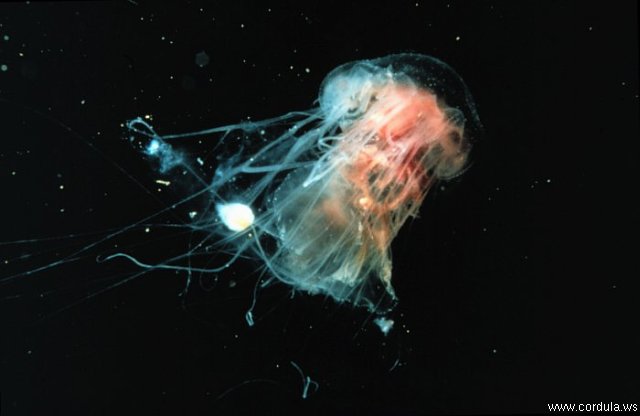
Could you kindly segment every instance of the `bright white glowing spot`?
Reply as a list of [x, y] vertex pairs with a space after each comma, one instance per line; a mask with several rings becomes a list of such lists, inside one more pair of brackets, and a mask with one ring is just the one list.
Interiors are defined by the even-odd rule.
[[383, 317], [379, 317], [374, 320], [374, 322], [380, 329], [384, 335], [387, 335], [389, 331], [393, 328], [394, 322], [392, 319], [390, 319]]
[[217, 206], [218, 215], [227, 228], [233, 231], [242, 231], [252, 225], [255, 219], [255, 215], [249, 206], [239, 203], [231, 203], [227, 204], [222, 204]]

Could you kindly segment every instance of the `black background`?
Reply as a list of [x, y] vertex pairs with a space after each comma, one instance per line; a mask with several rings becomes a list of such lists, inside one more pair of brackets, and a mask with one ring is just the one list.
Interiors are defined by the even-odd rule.
[[[275, 414], [449, 414], [546, 412], [548, 402], [639, 402], [637, 248], [638, 85], [637, 2], [627, 2], [409, 2], [188, 2], [167, 4], [133, 2], [3, 3], [0, 7], [0, 72], [0, 207], [0, 352], [1, 414]], [[436, 56], [456, 68], [475, 97], [486, 134], [475, 148], [472, 167], [458, 182], [429, 194], [418, 219], [405, 226], [394, 244], [394, 285], [401, 302], [393, 314], [395, 328], [385, 339], [363, 311], [302, 294], [290, 299], [286, 287], [273, 287], [260, 292], [252, 329], [244, 321], [255, 279], [250, 260], [227, 272], [216, 285], [205, 277], [180, 298], [186, 275], [157, 271], [126, 281], [138, 269], [124, 262], [95, 263], [96, 255], [139, 244], [137, 254], [158, 259], [184, 247], [137, 230], [114, 237], [78, 255], [79, 259], [29, 275], [12, 276], [46, 265], [104, 238], [111, 227], [123, 227], [162, 209], [188, 191], [177, 186], [159, 191], [151, 165], [123, 139], [123, 121], [150, 113], [159, 132], [184, 132], [251, 119], [257, 120], [311, 107], [324, 75], [341, 63], [399, 52], [416, 52]], [[303, 401], [303, 382], [291, 361], [320, 386]], [[207, 66], [197, 66], [195, 56], [203, 51], [211, 58]], [[90, 232], [97, 234], [73, 239], [69, 234]]]

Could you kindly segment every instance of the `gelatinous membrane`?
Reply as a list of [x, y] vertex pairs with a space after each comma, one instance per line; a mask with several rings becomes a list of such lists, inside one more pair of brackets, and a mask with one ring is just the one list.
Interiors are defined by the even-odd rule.
[[[472, 143], [479, 135], [481, 127], [471, 96], [461, 78], [446, 64], [431, 57], [415, 54], [400, 54], [348, 63], [333, 70], [322, 83], [318, 107], [260, 122], [250, 122], [182, 134], [160, 135], [145, 121], [138, 119], [129, 122], [129, 130], [166, 152], [158, 152], [188, 168], [203, 185], [199, 194], [205, 193], [210, 202], [209, 217], [198, 219], [193, 228], [207, 233], [206, 241], [214, 241], [219, 252], [232, 253], [227, 262], [200, 272], [216, 272], [242, 257], [250, 256], [261, 262], [269, 276], [267, 282], [280, 281], [299, 291], [328, 296], [339, 302], [348, 302], [382, 314], [394, 306], [396, 298], [392, 285], [391, 243], [406, 220], [417, 214], [428, 190], [436, 181], [456, 177], [465, 169]], [[206, 178], [184, 159], [170, 152], [172, 141], [199, 136], [207, 137], [218, 154], [206, 162], [215, 164], [212, 178]], [[243, 220], [242, 226], [230, 227], [228, 217], [220, 218], [220, 212], [229, 213], [229, 207], [241, 207], [251, 221]], [[161, 265], [166, 268], [182, 268], [185, 258], [202, 254], [193, 249]], [[234, 154], [225, 154], [220, 144], [240, 137], [244, 144]], [[140, 265], [155, 267], [120, 252]], [[160, 166], [166, 168], [166, 160], [160, 160]]]

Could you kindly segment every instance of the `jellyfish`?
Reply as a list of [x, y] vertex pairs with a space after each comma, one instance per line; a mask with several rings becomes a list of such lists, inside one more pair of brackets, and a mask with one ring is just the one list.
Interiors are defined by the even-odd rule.
[[[450, 66], [435, 58], [418, 54], [406, 53], [347, 63], [331, 71], [322, 82], [317, 103], [311, 110], [294, 112], [264, 121], [253, 121], [182, 134], [158, 134], [148, 120], [137, 118], [127, 124], [130, 133], [165, 172], [175, 165], [187, 170], [200, 184], [195, 194], [207, 199], [206, 214], [199, 217], [192, 227], [207, 236], [202, 238], [230, 257], [222, 264], [196, 270], [205, 273], [216, 273], [249, 256], [265, 270], [261, 287], [278, 281], [296, 292], [319, 295], [384, 315], [398, 303], [392, 283], [392, 242], [405, 222], [417, 215], [428, 191], [439, 181], [457, 178], [468, 165], [470, 151], [482, 128], [472, 98], [462, 79]], [[160, 264], [151, 264], [125, 253], [114, 253], [105, 259], [124, 257], [143, 267], [194, 271], [193, 266], [185, 265], [184, 260], [207, 254], [197, 246]], [[212, 148], [207, 161], [198, 158], [198, 164], [190, 164], [176, 147], [181, 141], [196, 138]], [[219, 151], [221, 143], [239, 141], [238, 150], [230, 154]], [[198, 169], [198, 165], [211, 165], [213, 174], [208, 179]]]
[[[278, 283], [297, 293], [323, 296], [338, 303], [363, 308], [379, 317], [373, 320], [386, 336], [394, 321], [386, 317], [399, 301], [392, 285], [392, 243], [406, 220], [417, 216], [427, 193], [438, 182], [459, 177], [469, 165], [470, 150], [483, 131], [473, 99], [461, 77], [447, 64], [427, 55], [405, 53], [347, 63], [332, 70], [320, 85], [319, 95], [311, 109], [293, 112], [261, 121], [248, 121], [185, 133], [159, 133], [151, 116], [134, 118], [125, 124], [125, 139], [138, 149], [163, 178], [155, 181], [162, 185], [184, 184], [183, 193], [163, 209], [117, 229], [55, 261], [15, 275], [0, 278], [0, 284], [66, 264], [101, 250], [96, 257], [99, 263], [125, 260], [139, 267], [130, 276], [89, 295], [93, 296], [154, 270], [170, 270], [186, 273], [185, 294], [194, 276], [219, 276], [239, 261], [252, 264], [259, 276], [246, 317], [247, 324], [254, 324], [253, 311], [259, 289]], [[188, 246], [172, 245], [175, 252], [155, 253], [154, 258], [136, 250], [137, 243], [127, 247], [114, 240], [140, 229], [178, 227], [190, 234]], [[158, 220], [168, 213], [179, 221]]]

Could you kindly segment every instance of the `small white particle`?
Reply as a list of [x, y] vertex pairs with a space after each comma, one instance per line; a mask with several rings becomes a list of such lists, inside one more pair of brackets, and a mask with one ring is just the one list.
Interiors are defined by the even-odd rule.
[[455, 40], [458, 41], [461, 39], [460, 36], [456, 36]]

